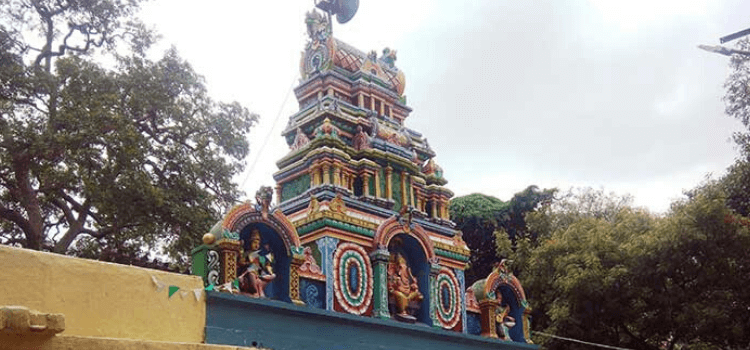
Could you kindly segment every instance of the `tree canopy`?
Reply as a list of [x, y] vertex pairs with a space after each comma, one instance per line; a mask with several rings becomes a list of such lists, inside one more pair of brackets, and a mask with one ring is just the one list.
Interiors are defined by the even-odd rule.
[[202, 78], [172, 48], [160, 59], [153, 60], [145, 53], [156, 37], [135, 18], [140, 1], [104, 0], [19, 0], [0, 2], [0, 200], [0, 242], [62, 253], [69, 252], [97, 256], [104, 250], [134, 254], [144, 249], [162, 247], [175, 258], [182, 258], [218, 218], [219, 211], [233, 203], [240, 194], [231, 177], [242, 170], [249, 147], [246, 135], [258, 117], [236, 102], [228, 103], [218, 102], [209, 97]]
[[[688, 198], [673, 204], [671, 211], [665, 216], [656, 216], [643, 209], [633, 208], [625, 198], [592, 191], [564, 197], [559, 201], [527, 216], [530, 229], [538, 232], [540, 244], [531, 250], [521, 278], [534, 310], [534, 330], [591, 342], [636, 349], [712, 348], [743, 349], [750, 343], [750, 295], [744, 286], [750, 281], [750, 258], [746, 253], [750, 247], [749, 220], [729, 208], [720, 182], [713, 181], [693, 190]], [[583, 349], [588, 347], [560, 340], [535, 337], [550, 349]]]
[[[499, 262], [496, 245], [495, 233], [500, 230], [503, 236], [508, 237], [509, 241], [515, 242], [517, 237], [524, 237], [528, 234], [524, 218], [527, 213], [533, 211], [543, 203], [551, 200], [556, 190], [552, 189], [541, 190], [533, 185], [516, 194], [508, 202], [483, 194], [475, 194], [454, 198], [451, 202], [449, 207], [451, 219], [463, 233], [463, 238], [472, 252], [470, 260], [470, 266], [465, 272], [467, 285], [488, 276], [495, 262]], [[507, 243], [509, 248], [512, 243]]]

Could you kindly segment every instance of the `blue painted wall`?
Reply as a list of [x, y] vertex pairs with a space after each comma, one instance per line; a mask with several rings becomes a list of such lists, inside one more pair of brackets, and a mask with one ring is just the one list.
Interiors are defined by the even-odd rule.
[[250, 298], [245, 296], [214, 292], [207, 292], [207, 312], [206, 343], [240, 346], [255, 346], [269, 348], [276, 350], [328, 350], [359, 349], [363, 350], [388, 349], [398, 350], [405, 349], [455, 350], [460, 349], [497, 349], [501, 350], [518, 349], [538, 349], [537, 345], [504, 341], [439, 329], [423, 325], [404, 324], [396, 321], [357, 316], [334, 312], [272, 300]]

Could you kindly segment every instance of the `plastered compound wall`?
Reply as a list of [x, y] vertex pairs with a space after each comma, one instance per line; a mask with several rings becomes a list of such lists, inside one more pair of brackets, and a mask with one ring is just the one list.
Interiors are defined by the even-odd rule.
[[[101, 262], [4, 246], [0, 246], [0, 306], [16, 305], [46, 313], [62, 313], [65, 317], [65, 335], [76, 336], [118, 338], [174, 342], [202, 342], [204, 337], [206, 310], [201, 278], [194, 276], [188, 276], [135, 267]], [[170, 285], [175, 293], [169, 298]], [[194, 291], [198, 292], [198, 300]]]

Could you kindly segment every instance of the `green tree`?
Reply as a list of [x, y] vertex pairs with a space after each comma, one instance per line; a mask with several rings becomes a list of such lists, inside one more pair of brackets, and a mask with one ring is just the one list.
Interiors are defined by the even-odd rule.
[[[230, 179], [241, 170], [249, 147], [245, 136], [258, 117], [239, 104], [216, 102], [209, 97], [202, 79], [172, 48], [159, 60], [149, 60], [145, 53], [155, 36], [134, 18], [141, 1], [109, 0], [19, 0], [0, 2], [0, 137], [0, 242], [29, 248], [97, 256], [104, 250], [134, 254], [157, 245], [184, 262], [185, 254], [218, 217], [218, 212], [235, 201], [240, 193]], [[108, 57], [108, 66], [99, 62]]]
[[499, 216], [507, 210], [509, 204], [495, 197], [476, 193], [452, 199], [449, 208], [451, 220], [455, 222], [458, 229], [462, 231], [463, 238], [471, 252], [469, 267], [465, 272], [467, 286], [478, 280], [486, 277], [491, 271], [493, 263], [497, 261], [497, 257], [495, 253], [494, 238], [493, 234], [497, 228]]
[[[475, 194], [454, 198], [451, 202], [449, 207], [451, 219], [463, 233], [463, 238], [472, 252], [469, 269], [465, 270], [467, 285], [488, 276], [495, 262], [506, 256], [517, 238], [526, 238], [529, 234], [526, 228], [525, 215], [552, 199], [556, 190], [552, 189], [541, 190], [536, 186], [532, 185], [512, 197], [510, 201], [504, 202], [494, 197], [481, 194]], [[507, 238], [503, 240], [496, 240], [495, 236]], [[501, 246], [497, 247], [498, 241]]]
[[[710, 183], [693, 191], [687, 199], [673, 204], [672, 210], [665, 217], [657, 217], [644, 210], [630, 207], [627, 198], [604, 194], [600, 191], [584, 191], [582, 195], [572, 196], [527, 216], [530, 229], [539, 231], [541, 244], [533, 249], [521, 279], [536, 313], [533, 326], [535, 330], [591, 342], [637, 349], [717, 348], [744, 349], [750, 344], [747, 326], [750, 295], [743, 286], [750, 282], [750, 261], [746, 253], [750, 246], [749, 221], [726, 206], [726, 195], [718, 183]], [[589, 347], [561, 340], [537, 337], [549, 349], [583, 349]]]

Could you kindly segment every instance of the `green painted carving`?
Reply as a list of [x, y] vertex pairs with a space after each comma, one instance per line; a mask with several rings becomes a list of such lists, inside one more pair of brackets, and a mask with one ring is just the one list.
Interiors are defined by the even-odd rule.
[[387, 283], [387, 266], [390, 253], [386, 250], [376, 250], [370, 255], [373, 266], [373, 277], [374, 281], [373, 300], [373, 316], [379, 318], [390, 318], [390, 314], [388, 308]]
[[414, 203], [412, 203], [412, 188], [408, 181], [407, 180], [406, 187], [406, 196], [408, 203], [408, 205], [410, 205], [414, 206]]
[[371, 196], [375, 196], [375, 181], [374, 176], [370, 176], [368, 180], [369, 184], [368, 185], [369, 195]]
[[372, 238], [376, 233], [372, 230], [347, 223], [342, 222], [334, 220], [327, 218], [323, 218], [302, 226], [297, 229], [298, 234], [301, 236], [319, 229], [323, 227], [332, 227], [340, 229], [351, 233], [355, 233], [364, 236]]
[[381, 196], [385, 197], [386, 196], [385, 181], [386, 180], [385, 173], [384, 169], [381, 168], [379, 171], [379, 182]]
[[238, 240], [240, 239], [239, 235], [240, 234], [236, 232], [232, 232], [227, 229], [224, 229], [222, 233], [223, 237], [223, 238], [227, 239]]
[[307, 244], [307, 247], [310, 247], [312, 255], [315, 260], [315, 261], [318, 266], [322, 266], [322, 257], [316, 241], [310, 242], [312, 243]]
[[439, 256], [445, 257], [465, 262], [469, 260], [469, 257], [450, 251], [439, 249], [435, 249], [435, 254]]
[[282, 186], [281, 200], [282, 202], [295, 197], [305, 192], [309, 188], [310, 184], [310, 174], [303, 174], [295, 179], [284, 184]]
[[392, 199], [395, 203], [394, 202], [393, 210], [398, 211], [401, 209], [402, 203], [401, 179], [401, 174], [394, 171], [391, 176]]

